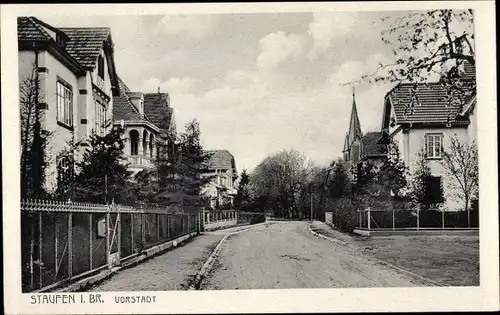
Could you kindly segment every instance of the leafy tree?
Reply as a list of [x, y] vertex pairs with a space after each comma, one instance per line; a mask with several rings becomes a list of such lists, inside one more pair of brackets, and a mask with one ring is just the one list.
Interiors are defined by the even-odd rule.
[[349, 189], [350, 181], [349, 176], [341, 159], [331, 164], [331, 170], [328, 182], [327, 183], [328, 186], [327, 189], [329, 197], [336, 199], [346, 195], [349, 193]]
[[471, 201], [478, 198], [479, 179], [478, 158], [477, 146], [475, 141], [469, 144], [460, 142], [456, 134], [450, 137], [450, 145], [448, 149], [443, 152], [443, 157], [441, 164], [444, 168], [450, 180], [451, 191], [455, 192], [455, 195], [463, 202], [464, 210], [467, 211], [468, 219], [468, 225], [470, 228], [470, 217]]
[[49, 156], [47, 153], [47, 147], [51, 136], [51, 132], [42, 129], [41, 122], [43, 118], [44, 112], [40, 105], [40, 101], [43, 95], [41, 95], [40, 82], [37, 68], [34, 64], [29, 75], [21, 80], [20, 87], [20, 107], [21, 129], [21, 159], [20, 163], [21, 169], [21, 196], [24, 198], [40, 198], [47, 197], [47, 192], [45, 191], [46, 171], [49, 161]]
[[420, 151], [415, 161], [410, 181], [410, 196], [413, 203], [416, 206], [421, 210], [429, 209], [436, 205], [444, 202], [444, 195], [443, 186], [436, 187], [433, 185], [433, 178], [425, 157], [425, 152]]
[[71, 194], [74, 200], [101, 203], [108, 203], [113, 201], [123, 204], [130, 204], [136, 201], [133, 193], [134, 187], [130, 180], [131, 173], [124, 162], [125, 158], [123, 152], [124, 146], [123, 129], [118, 126], [111, 129], [109, 133], [104, 136], [92, 134], [87, 142], [88, 146], [84, 151], [82, 161], [77, 163], [77, 174], [75, 178], [75, 183]]
[[[380, 63], [376, 71], [362, 75], [356, 82], [367, 82], [371, 83], [380, 82], [389, 83], [412, 82], [428, 82], [431, 77], [436, 77], [440, 78], [432, 81], [439, 81], [447, 91], [448, 103], [463, 105], [476, 90], [476, 80], [463, 75], [467, 64], [475, 66], [474, 27], [474, 12], [470, 10], [460, 10], [443, 9], [436, 10], [412, 12], [402, 15], [394, 14], [381, 20], [388, 26], [381, 33], [381, 40], [391, 48], [395, 59], [385, 63]], [[350, 84], [355, 82], [346, 82]]]
[[198, 121], [194, 120], [186, 124], [184, 132], [177, 137], [174, 141], [160, 142], [154, 169], [139, 173], [136, 178], [142, 187], [143, 183], [147, 189], [139, 196], [144, 200], [148, 202], [166, 206], [174, 205], [179, 206], [188, 206], [196, 207], [206, 205], [205, 197], [201, 195], [202, 188], [211, 181], [211, 177], [205, 175], [207, 164], [211, 156], [204, 151], [200, 143], [200, 130]]
[[67, 200], [72, 198], [73, 189], [75, 184], [75, 175], [76, 160], [75, 155], [81, 142], [74, 142], [74, 131], [72, 131], [70, 140], [67, 142], [66, 147], [63, 151], [59, 153], [56, 159], [57, 167], [57, 187], [53, 194], [54, 199], [61, 200]]
[[245, 168], [241, 173], [237, 190], [237, 195], [235, 196], [234, 203], [235, 208], [239, 210], [248, 210], [248, 206], [251, 202], [250, 188], [249, 187], [250, 181], [250, 177]]
[[392, 82], [407, 81], [412, 82], [425, 81], [428, 76], [434, 73], [440, 74], [444, 72], [444, 78], [450, 80], [457, 78], [460, 73], [460, 66], [467, 62], [475, 66], [474, 31], [473, 27], [474, 15], [472, 10], [460, 10], [443, 9], [426, 11], [411, 12], [402, 16], [391, 16], [383, 18], [382, 22], [387, 23], [387, 28], [382, 31], [381, 38], [384, 43], [391, 46], [395, 59], [395, 63], [381, 64], [376, 72], [371, 74], [367, 74], [362, 78], [372, 81], [387, 81]]

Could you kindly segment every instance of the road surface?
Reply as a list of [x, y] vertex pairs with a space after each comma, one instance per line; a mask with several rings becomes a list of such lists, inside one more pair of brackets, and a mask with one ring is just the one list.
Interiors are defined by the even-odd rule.
[[423, 284], [409, 276], [370, 260], [362, 254], [335, 243], [313, 236], [308, 230], [308, 222], [289, 221], [287, 222], [276, 222], [234, 235], [227, 239], [212, 270], [207, 276], [200, 288], [204, 290], [233, 289], [316, 288], [383, 287], [399, 287], [418, 286]]

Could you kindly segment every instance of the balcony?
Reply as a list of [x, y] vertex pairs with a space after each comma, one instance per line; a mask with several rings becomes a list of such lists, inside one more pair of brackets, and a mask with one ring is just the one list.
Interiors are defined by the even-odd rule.
[[149, 156], [139, 155], [130, 155], [132, 156], [128, 156], [129, 167], [134, 168], [148, 168], [153, 167], [153, 163], [150, 157]]

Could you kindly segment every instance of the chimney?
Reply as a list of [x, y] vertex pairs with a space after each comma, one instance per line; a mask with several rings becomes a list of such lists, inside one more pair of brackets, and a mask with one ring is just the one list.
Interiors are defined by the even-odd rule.
[[127, 94], [130, 100], [134, 106], [138, 111], [141, 115], [144, 115], [144, 96], [142, 92], [127, 92]]

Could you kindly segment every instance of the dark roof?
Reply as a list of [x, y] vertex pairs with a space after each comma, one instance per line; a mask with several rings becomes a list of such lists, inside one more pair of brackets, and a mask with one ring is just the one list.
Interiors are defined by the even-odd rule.
[[52, 37], [41, 27], [37, 19], [33, 17], [17, 17], [17, 32], [18, 40], [23, 41], [51, 41]]
[[55, 39], [51, 36], [47, 30], [52, 31], [62, 38], [69, 40], [66, 34], [58, 29], [53, 27], [34, 17], [17, 17], [17, 26], [18, 48], [20, 50], [36, 50], [40, 49], [49, 51], [52, 55], [70, 69], [70, 70], [79, 75], [84, 74], [84, 69], [80, 63], [67, 51], [61, 46], [57, 44]]
[[386, 156], [387, 153], [386, 148], [384, 144], [379, 144], [378, 142], [382, 137], [382, 133], [380, 132], [369, 132], [362, 136], [362, 146], [363, 146], [362, 150], [364, 157]]
[[90, 28], [60, 28], [70, 39], [66, 45], [66, 49], [83, 67], [93, 69], [95, 68], [97, 58], [103, 48], [105, 42], [111, 34], [110, 28], [102, 27], [94, 27]]
[[450, 93], [447, 87], [440, 83], [432, 83], [420, 84], [407, 83], [400, 84], [388, 93], [388, 95], [394, 108], [397, 123], [453, 123], [463, 104], [466, 102], [465, 95], [461, 102], [451, 102], [449, 97]]
[[475, 81], [476, 79], [476, 70], [475, 65], [472, 64], [468, 62], [466, 62], [463, 64], [464, 68], [463, 70], [464, 72], [461, 77], [465, 80], [471, 81]]
[[130, 90], [122, 80], [118, 77], [119, 89], [119, 95], [113, 97], [113, 117], [114, 121], [126, 120], [141, 121], [146, 121], [145, 117], [142, 116], [131, 102], [128, 97], [126, 93], [130, 91]]
[[172, 119], [173, 109], [169, 105], [169, 95], [166, 93], [145, 93], [144, 96], [144, 110], [145, 114], [151, 122], [157, 126], [161, 129], [168, 130]]
[[226, 170], [233, 169], [234, 174], [238, 174], [237, 173], [234, 156], [227, 150], [205, 150], [205, 153], [209, 154], [210, 158], [208, 164], [208, 169], [213, 170], [217, 169]]

